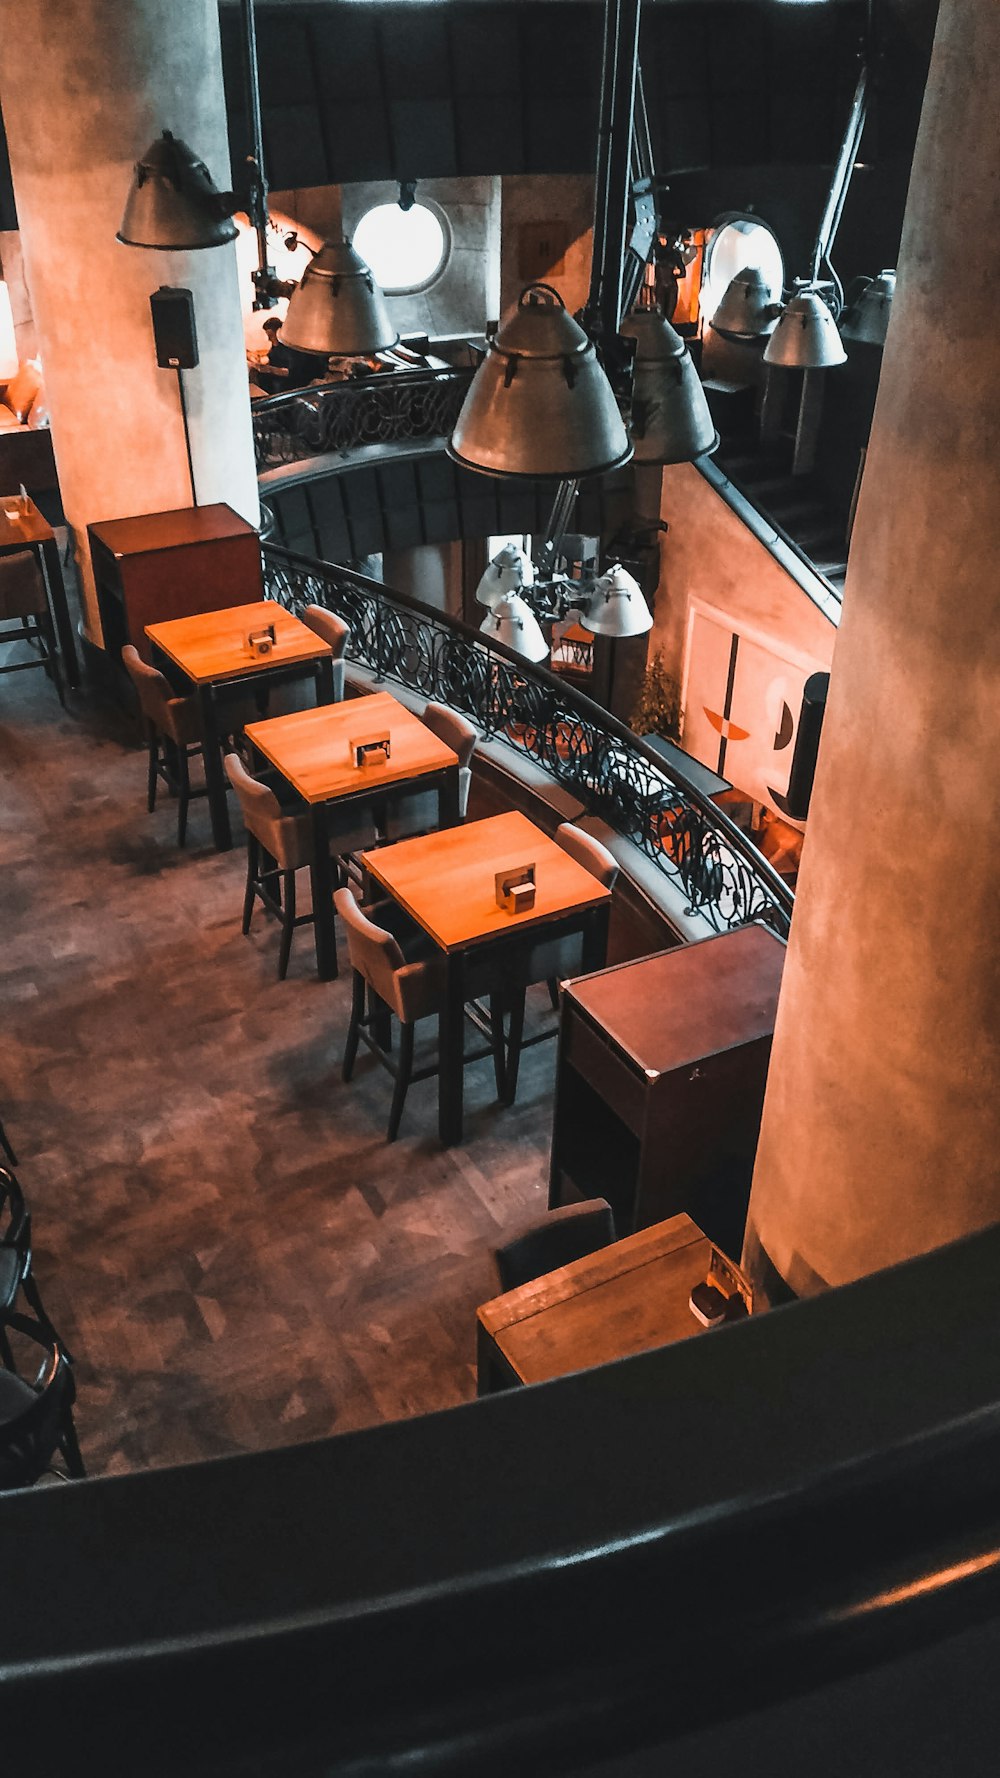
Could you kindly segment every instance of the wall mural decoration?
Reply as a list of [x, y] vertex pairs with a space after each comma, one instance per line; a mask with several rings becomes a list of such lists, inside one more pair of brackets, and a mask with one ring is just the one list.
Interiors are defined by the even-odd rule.
[[683, 692], [684, 722], [683, 743], [686, 750], [753, 798], [789, 821], [785, 802], [804, 683], [812, 672], [827, 670], [828, 664], [808, 655], [788, 652], [783, 644], [762, 634], [734, 626], [731, 616], [695, 599], [690, 606], [685, 650]]

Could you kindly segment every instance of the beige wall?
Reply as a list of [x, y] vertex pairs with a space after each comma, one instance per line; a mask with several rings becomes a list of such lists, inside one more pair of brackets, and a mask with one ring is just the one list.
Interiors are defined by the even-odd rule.
[[36, 354], [36, 335], [24, 265], [19, 231], [0, 231], [0, 276], [7, 284], [11, 302], [19, 362], [23, 363]]
[[[806, 671], [830, 667], [837, 632], [832, 623], [719, 496], [693, 464], [683, 464], [664, 468], [660, 512], [670, 528], [660, 539], [660, 570], [649, 649], [650, 658], [660, 650], [665, 668], [688, 695], [702, 665], [692, 654], [706, 630], [691, 631], [691, 617], [696, 607], [716, 613], [758, 651], [773, 646], [774, 654], [790, 664], [789, 683], [793, 717], [798, 715], [796, 692]], [[708, 766], [718, 766], [718, 736], [705, 736], [705, 723], [694, 720], [701, 712], [685, 708], [684, 745]], [[773, 734], [781, 711], [768, 706], [738, 713], [742, 724], [759, 735]], [[769, 802], [764, 782], [741, 782], [740, 743], [729, 747], [724, 774], [762, 801]], [[790, 754], [787, 748], [770, 775], [786, 785]]]
[[[501, 211], [500, 314], [505, 314], [515, 303], [528, 282], [547, 281], [555, 285], [571, 313], [579, 309], [586, 301], [590, 285], [593, 211], [593, 178], [589, 175], [507, 175], [502, 178]], [[546, 238], [543, 230], [534, 225], [551, 224], [554, 238], [567, 241], [563, 255], [554, 265], [534, 256]]]
[[[421, 180], [415, 196], [443, 210], [451, 235], [451, 248], [442, 274], [424, 291], [387, 298], [390, 311], [401, 333], [425, 332], [433, 337], [459, 333], [482, 334], [488, 319], [497, 315], [499, 302], [500, 180], [488, 177]], [[368, 208], [397, 200], [400, 186], [394, 181], [368, 181], [339, 186], [307, 188], [270, 193], [272, 205], [325, 238], [343, 228], [349, 236]]]

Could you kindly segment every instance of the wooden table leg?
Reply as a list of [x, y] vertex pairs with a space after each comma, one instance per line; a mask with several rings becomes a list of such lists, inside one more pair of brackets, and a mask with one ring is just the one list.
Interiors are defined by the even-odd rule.
[[582, 970], [585, 975], [602, 968], [606, 965], [610, 910], [608, 903], [604, 903], [588, 911], [583, 930]]
[[438, 787], [438, 825], [442, 829], [460, 824], [460, 792], [459, 769], [457, 765], [445, 770]]
[[447, 955], [445, 1000], [438, 1019], [439, 1087], [439, 1136], [443, 1146], [455, 1145], [462, 1140], [463, 1124], [464, 1018], [465, 982], [464, 956], [460, 951]]
[[80, 672], [58, 546], [53, 536], [40, 545], [40, 554], [44, 577], [47, 584], [50, 606], [54, 619], [67, 680], [72, 689], [78, 689], [80, 682]]
[[326, 805], [319, 802], [312, 809], [313, 821], [314, 855], [310, 873], [313, 908], [314, 939], [318, 979], [325, 981], [335, 979], [338, 974], [335, 915], [333, 904], [334, 888]]
[[317, 705], [329, 705], [335, 702], [334, 674], [332, 657], [325, 657], [316, 663], [315, 672]]
[[222, 764], [214, 694], [212, 685], [202, 685], [198, 692], [202, 723], [203, 761], [211, 821], [213, 841], [218, 852], [232, 849], [232, 836], [228, 810], [226, 791], [227, 782]]

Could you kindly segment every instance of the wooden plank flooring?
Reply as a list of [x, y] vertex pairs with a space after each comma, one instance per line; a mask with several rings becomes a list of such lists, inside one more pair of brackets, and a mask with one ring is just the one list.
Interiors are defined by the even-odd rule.
[[19, 1158], [18, 1173], [33, 1209], [36, 1271], [46, 1304], [77, 1358], [78, 1424], [90, 1472], [109, 1473], [297, 1442], [456, 1404], [474, 1396], [475, 1307], [497, 1290], [489, 1251], [544, 1210], [555, 1044], [525, 1051], [516, 1108], [498, 1108], [488, 1059], [466, 1070], [466, 1145], [444, 1153], [436, 1143], [436, 1082], [412, 1086], [398, 1143], [384, 1142], [391, 1080], [364, 1054], [350, 1087], [338, 1075], [349, 1004], [348, 978], [322, 985], [315, 978], [309, 928], [297, 933], [287, 982], [276, 982], [277, 928], [258, 910], [249, 941], [238, 931], [245, 852], [212, 853], [205, 801], [192, 804], [187, 852], [175, 848], [175, 806], [168, 798], [146, 815], [144, 756], [128, 718], [92, 694], [77, 694], [65, 715], [41, 672], [0, 678], [0, 1109]]

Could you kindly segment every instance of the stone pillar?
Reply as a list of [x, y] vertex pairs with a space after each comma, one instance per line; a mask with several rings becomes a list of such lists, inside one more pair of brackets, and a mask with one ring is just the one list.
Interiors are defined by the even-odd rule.
[[996, 294], [1000, 265], [1000, 184], [996, 170], [996, 117], [1000, 96], [1000, 9], [994, 0], [943, 0], [908, 197], [898, 284], [852, 548], [844, 607], [787, 960], [751, 1200], [745, 1258], [760, 1283], [779, 1296], [782, 1281], [799, 1294], [846, 1281], [960, 1236], [1000, 1218], [1000, 985], [997, 978], [997, 577], [1000, 570], [1000, 354]]
[[200, 364], [184, 373], [197, 503], [227, 502], [253, 524], [259, 518], [234, 246], [171, 254], [127, 247], [115, 241], [136, 159], [165, 127], [186, 141], [205, 163], [220, 190], [231, 186], [216, 0], [79, 0], [19, 0], [5, 7], [0, 40], [0, 86], [22, 241], [52, 421], [53, 441], [65, 513], [74, 533], [87, 636], [101, 641], [85, 528], [92, 521], [191, 506], [192, 498], [176, 372], [156, 366], [148, 296], [162, 284], [193, 291]]

